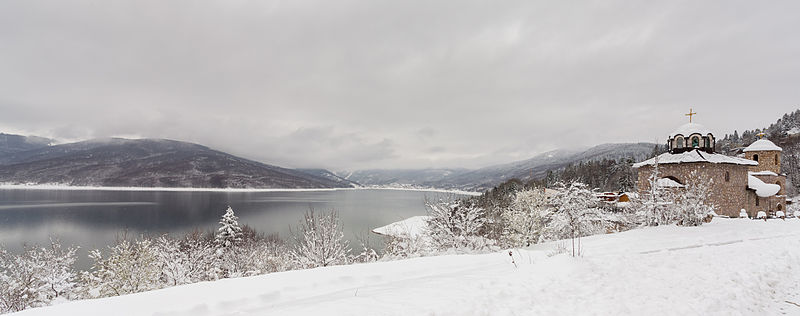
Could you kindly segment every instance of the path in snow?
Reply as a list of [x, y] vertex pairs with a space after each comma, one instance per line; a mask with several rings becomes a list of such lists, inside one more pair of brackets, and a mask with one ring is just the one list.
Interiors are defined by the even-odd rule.
[[23, 312], [19, 315], [108, 315], [122, 313], [129, 315], [521, 315], [583, 314], [726, 315], [800, 314], [800, 220], [781, 220], [759, 221], [733, 219], [716, 221], [700, 227], [659, 227], [639, 229], [623, 233], [589, 237], [582, 240], [584, 257], [572, 258], [565, 255], [547, 256], [558, 242], [537, 245], [526, 250], [514, 250], [518, 269], [511, 262], [507, 252], [482, 255], [445, 256], [277, 273], [263, 276], [202, 283], [119, 297], [75, 302]]

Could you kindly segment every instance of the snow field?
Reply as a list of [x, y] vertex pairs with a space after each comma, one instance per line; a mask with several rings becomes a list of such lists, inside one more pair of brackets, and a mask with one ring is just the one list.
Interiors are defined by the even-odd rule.
[[117, 297], [72, 302], [54, 306], [23, 311], [19, 315], [232, 315], [622, 315], [628, 314], [647, 315], [800, 315], [800, 281], [800, 219], [778, 220], [715, 219], [712, 223], [697, 227], [664, 226], [643, 228], [621, 233], [582, 238], [583, 257], [573, 258], [563, 254], [549, 256], [558, 243], [571, 247], [570, 241], [544, 243], [522, 250], [512, 249], [518, 268], [513, 265], [507, 251], [480, 255], [452, 255], [284, 272], [260, 276], [199, 283]]

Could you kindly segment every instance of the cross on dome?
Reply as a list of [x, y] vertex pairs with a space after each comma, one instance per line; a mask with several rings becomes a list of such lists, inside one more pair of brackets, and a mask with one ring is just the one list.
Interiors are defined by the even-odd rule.
[[698, 114], [694, 112], [693, 111], [691, 107], [690, 110], [688, 114], [685, 114], [685, 116], [689, 116], [689, 121], [691, 124], [692, 120], [692, 116]]

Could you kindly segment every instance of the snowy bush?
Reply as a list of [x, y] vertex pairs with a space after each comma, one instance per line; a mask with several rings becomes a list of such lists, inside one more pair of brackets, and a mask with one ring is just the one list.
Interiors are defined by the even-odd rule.
[[186, 235], [184, 238], [176, 239], [171, 238], [167, 235], [163, 235], [156, 239], [154, 247], [157, 263], [161, 272], [160, 278], [162, 283], [167, 286], [171, 286], [194, 283], [209, 280], [213, 280], [217, 277], [215, 268], [216, 256], [216, 250], [210, 240], [203, 237], [199, 232], [195, 231]]
[[471, 201], [449, 199], [434, 203], [430, 202], [425, 202], [429, 209], [428, 232], [434, 247], [443, 250], [468, 251], [477, 250], [491, 250], [496, 249], [494, 241], [483, 236], [483, 229], [488, 220], [484, 216], [484, 212], [483, 208], [476, 206]]
[[23, 254], [15, 256], [0, 248], [0, 312], [9, 312], [20, 311], [27, 308], [45, 306], [58, 299], [71, 299], [76, 298], [77, 280], [77, 275], [73, 267], [76, 260], [75, 255], [77, 248], [73, 247], [63, 248], [59, 242], [52, 241], [50, 247], [29, 247]]
[[[603, 213], [600, 209], [596, 207], [597, 202], [593, 192], [587, 188], [585, 184], [578, 182], [573, 182], [567, 185], [562, 183], [558, 184], [557, 193], [552, 197], [551, 202], [555, 211], [551, 213], [548, 222], [546, 232], [551, 239], [571, 239], [572, 245], [572, 256], [580, 255], [580, 237], [603, 232]], [[576, 246], [576, 238], [578, 243]]]
[[344, 239], [344, 235], [338, 213], [332, 210], [325, 214], [317, 214], [313, 210], [309, 210], [304, 216], [303, 220], [293, 235], [294, 243], [291, 252], [292, 259], [299, 268], [306, 268], [321, 267], [335, 265], [347, 264], [350, 249], [348, 241]]
[[157, 252], [150, 239], [143, 239], [132, 241], [122, 239], [115, 245], [109, 247], [108, 255], [104, 257], [100, 250], [90, 251], [89, 256], [94, 262], [89, 272], [84, 273], [83, 278], [86, 285], [87, 295], [91, 297], [106, 297], [141, 292], [161, 288], [161, 268], [158, 263]]
[[411, 258], [425, 256], [433, 254], [430, 243], [424, 236], [386, 236], [385, 245], [383, 256], [384, 259], [390, 260], [394, 259]]
[[551, 212], [548, 205], [548, 200], [543, 189], [535, 188], [536, 189], [518, 191], [511, 205], [501, 212], [503, 227], [503, 245], [509, 247], [523, 247], [540, 242], [544, 238], [543, 234], [546, 224], [547, 215]]

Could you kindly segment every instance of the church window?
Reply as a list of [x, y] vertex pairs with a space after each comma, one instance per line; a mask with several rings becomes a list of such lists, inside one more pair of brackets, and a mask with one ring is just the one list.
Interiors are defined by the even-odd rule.
[[757, 162], [759, 161], [759, 157], [756, 153], [753, 157], [753, 160]]
[[755, 205], [758, 206], [759, 206], [760, 198], [758, 197], [756, 197]]
[[699, 147], [699, 138], [697, 137], [693, 137], [692, 140], [692, 147]]
[[728, 182], [730, 181], [730, 175], [729, 171], [726, 171], [725, 174], [725, 181]]
[[701, 147], [711, 147], [710, 145], [709, 138], [706, 136], [704, 136], [703, 139], [703, 146]]
[[677, 142], [677, 147], [675, 148], [683, 148], [684, 146], [684, 141], [683, 137], [678, 137]]
[[775, 157], [775, 164], [778, 165], [779, 165], [779, 159], [777, 155]]

